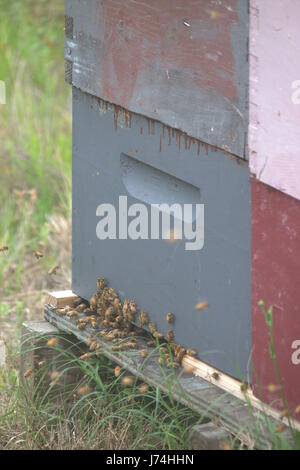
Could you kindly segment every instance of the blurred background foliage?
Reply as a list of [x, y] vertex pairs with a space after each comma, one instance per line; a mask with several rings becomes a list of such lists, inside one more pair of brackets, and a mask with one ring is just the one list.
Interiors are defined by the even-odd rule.
[[[26, 318], [42, 317], [43, 291], [54, 288], [70, 288], [71, 244], [71, 87], [64, 82], [64, 2], [57, 0], [48, 1], [44, 0], [0, 0], [0, 79], [6, 84], [6, 105], [0, 105], [0, 245], [7, 245], [10, 249], [5, 253], [0, 253], [0, 311], [6, 314], [1, 316], [0, 338], [9, 335], [9, 329], [15, 330], [17, 315], [22, 316], [17, 323]], [[60, 264], [57, 277], [47, 275], [53, 264]], [[34, 256], [35, 249], [45, 254], [39, 261]]]

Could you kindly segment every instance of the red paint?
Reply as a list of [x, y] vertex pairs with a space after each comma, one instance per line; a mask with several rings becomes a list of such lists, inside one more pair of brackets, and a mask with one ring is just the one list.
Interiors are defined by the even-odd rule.
[[293, 364], [292, 359], [293, 350], [292, 343], [296, 340], [300, 340], [300, 205], [299, 201], [252, 178], [252, 295], [253, 309], [252, 328], [253, 350], [253, 374], [254, 392], [256, 396], [282, 410], [283, 404], [279, 393], [270, 393], [267, 385], [276, 384], [276, 379], [268, 349], [269, 337], [263, 314], [257, 304], [259, 300], [264, 300], [267, 307], [273, 305], [275, 349], [277, 363], [283, 387], [283, 391], [289, 406], [292, 411], [300, 404], [300, 365]]
[[[228, 99], [233, 99], [237, 97], [237, 91], [234, 81], [235, 67], [231, 43], [231, 33], [232, 25], [239, 23], [237, 11], [237, 0], [226, 0], [226, 6], [211, 0], [199, 2], [192, 0], [175, 0], [162, 2], [161, 0], [130, 0], [125, 4], [123, 0], [105, 0], [102, 5], [101, 23], [99, 26], [104, 33], [105, 53], [100, 56], [103, 64], [103, 98], [120, 104], [126, 108], [130, 108], [130, 103], [140, 74], [152, 67], [154, 63], [164, 70], [170, 70], [170, 74], [175, 70], [184, 70], [191, 84], [195, 84], [201, 88], [214, 89], [217, 94]], [[185, 20], [189, 22], [189, 26], [184, 25]]]

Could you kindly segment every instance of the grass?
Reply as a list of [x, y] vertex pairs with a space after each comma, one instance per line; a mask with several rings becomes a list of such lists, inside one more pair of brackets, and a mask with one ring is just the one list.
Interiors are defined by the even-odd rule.
[[[9, 251], [0, 255], [0, 339], [4, 340], [8, 351], [6, 367], [0, 367], [0, 449], [187, 449], [188, 433], [192, 424], [202, 422], [203, 418], [174, 400], [170, 394], [161, 393], [158, 388], [150, 387], [142, 394], [140, 390], [140, 382], [135, 378], [131, 387], [123, 387], [124, 370], [118, 378], [114, 373], [115, 365], [102, 356], [93, 358], [87, 362], [80, 361], [77, 354], [70, 350], [62, 366], [56, 360], [47, 364], [38, 372], [33, 394], [27, 382], [19, 383], [19, 347], [21, 327], [23, 320], [41, 319], [45, 292], [52, 288], [70, 288], [71, 243], [71, 87], [64, 82], [63, 42], [64, 38], [64, 8], [62, 0], [15, 0], [11, 2], [0, 0], [0, 79], [6, 83], [6, 105], [0, 105], [0, 245], [8, 245]], [[260, 419], [270, 430], [273, 449], [290, 448], [289, 444], [276, 431], [265, 415], [257, 420], [257, 435], [261, 432]], [[59, 384], [44, 388], [44, 384], [55, 369], [60, 373]], [[65, 388], [61, 383], [70, 370], [77, 374], [79, 380]], [[55, 263], [60, 266], [57, 276], [51, 277], [46, 273]], [[45, 255], [38, 261], [33, 254], [36, 249]], [[80, 394], [80, 388], [86, 386], [85, 393]], [[232, 442], [233, 448], [240, 445]]]

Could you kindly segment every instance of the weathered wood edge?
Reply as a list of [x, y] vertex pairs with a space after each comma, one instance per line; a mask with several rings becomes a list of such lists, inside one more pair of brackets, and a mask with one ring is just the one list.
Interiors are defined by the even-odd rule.
[[[260, 423], [259, 436], [257, 436], [258, 429], [257, 424], [259, 418], [268, 417], [269, 421], [276, 427], [283, 422], [267, 416], [265, 412], [251, 408], [251, 403], [236, 397], [229, 392], [224, 391], [216, 385], [201, 377], [185, 372], [183, 368], [175, 371], [165, 369], [158, 365], [157, 360], [159, 353], [157, 349], [149, 348], [144, 338], [139, 338], [141, 348], [147, 349], [149, 355], [145, 358], [141, 357], [139, 350], [133, 350], [129, 352], [114, 352], [110, 349], [111, 343], [97, 336], [97, 341], [101, 348], [101, 353], [113, 361], [125, 368], [134, 375], [154, 386], [158, 387], [167, 394], [171, 393], [175, 399], [228, 430], [243, 442], [254, 441], [257, 448], [270, 448], [270, 441], [267, 436], [268, 430], [262, 419]], [[46, 303], [44, 313], [45, 319], [59, 329], [72, 334], [86, 344], [90, 335], [95, 335], [97, 331], [88, 326], [83, 330], [78, 330], [75, 321], [56, 315], [54, 307]], [[281, 435], [292, 442], [290, 429], [286, 429]]]

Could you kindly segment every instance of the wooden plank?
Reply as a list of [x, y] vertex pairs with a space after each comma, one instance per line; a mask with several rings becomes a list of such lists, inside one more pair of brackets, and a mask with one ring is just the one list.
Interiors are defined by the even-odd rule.
[[[146, 358], [141, 356], [139, 349], [128, 351], [116, 352], [111, 350], [111, 343], [98, 335], [99, 331], [92, 329], [88, 324], [84, 330], [79, 330], [74, 319], [69, 319], [55, 313], [55, 309], [49, 305], [45, 305], [45, 319], [60, 329], [74, 334], [77, 338], [86, 343], [91, 335], [95, 337], [102, 354], [119, 364], [135, 375], [152, 385], [160, 387], [166, 393], [172, 393], [173, 397], [203, 415], [211, 419], [232, 433], [238, 436], [244, 442], [249, 442], [249, 435], [254, 437], [257, 447], [265, 448], [270, 446], [268, 439], [268, 430], [261, 421], [262, 432], [258, 437], [255, 421], [262, 415], [260, 411], [255, 412], [255, 417], [246, 402], [225, 391], [201, 377], [185, 372], [184, 368], [174, 370], [166, 369], [158, 365], [159, 351], [148, 347], [145, 338], [139, 337], [139, 348], [147, 350], [148, 354]], [[283, 435], [290, 439], [290, 430], [286, 430]]]
[[65, 51], [67, 80], [81, 90], [134, 112], [156, 120], [240, 157], [246, 158], [246, 140], [248, 121], [247, 111], [248, 91], [248, 0], [227, 0], [220, 2], [213, 0], [194, 1], [128, 0], [125, 8], [123, 0], [91, 0], [84, 2], [77, 0], [66, 0], [66, 44]]
[[58, 291], [50, 292], [48, 295], [46, 303], [55, 307], [59, 308], [63, 307], [67, 305], [72, 305], [73, 301], [77, 299], [78, 297], [77, 295], [70, 290], [65, 290], [63, 291]]
[[300, 306], [300, 292], [299, 288], [300, 270], [300, 202], [295, 199], [260, 182], [256, 178], [252, 178], [252, 328], [253, 352], [253, 378], [255, 395], [269, 403], [275, 403], [280, 410], [284, 405], [279, 389], [274, 393], [269, 388], [270, 384], [277, 384], [277, 380], [269, 350], [269, 331], [262, 310], [258, 305], [259, 300], [264, 300], [267, 309], [273, 305], [273, 324], [274, 346], [276, 357], [276, 362], [283, 389], [284, 396], [292, 413], [300, 403], [300, 324], [299, 320]]
[[300, 145], [299, 138], [300, 116], [300, 39], [299, 30], [300, 2], [296, 0], [250, 0], [250, 40], [249, 55], [250, 59], [249, 128], [249, 140], [250, 168], [259, 180], [279, 190], [300, 200], [300, 186], [299, 182], [300, 166]]

